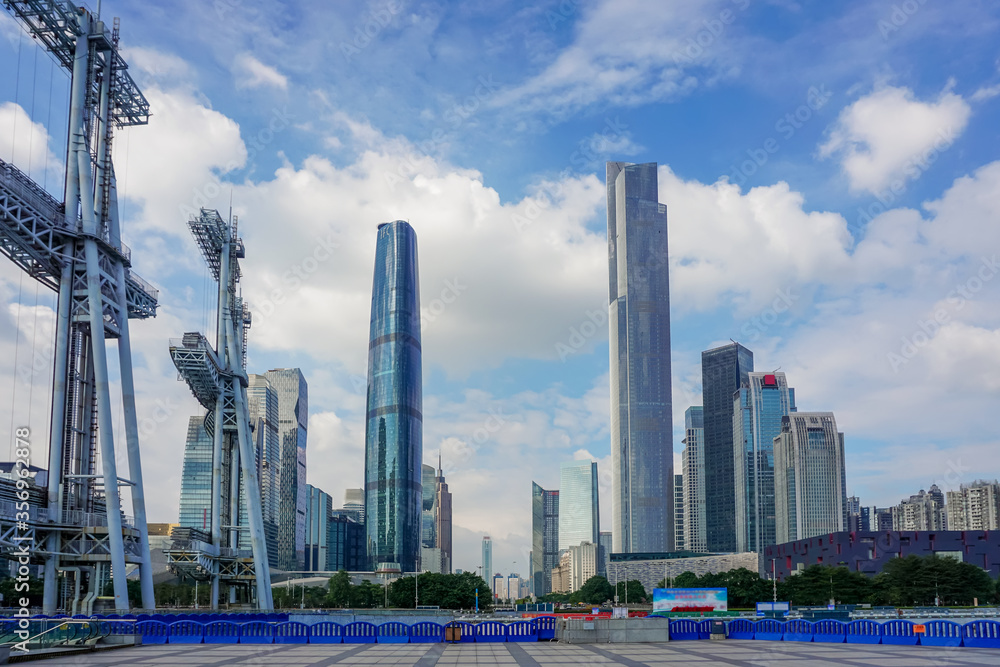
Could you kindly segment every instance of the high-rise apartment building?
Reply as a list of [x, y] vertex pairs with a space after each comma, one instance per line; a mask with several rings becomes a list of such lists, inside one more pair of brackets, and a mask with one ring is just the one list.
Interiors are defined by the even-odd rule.
[[599, 546], [588, 541], [569, 547], [568, 551], [570, 555], [569, 585], [570, 593], [579, 590], [591, 577], [596, 576], [599, 554]]
[[368, 374], [365, 475], [367, 537], [370, 561], [376, 571], [414, 572], [420, 560], [422, 490], [422, 382], [418, 263], [416, 233], [406, 221], [397, 221], [378, 225], [371, 316]]
[[673, 463], [667, 208], [658, 201], [657, 165], [608, 162], [606, 179], [609, 258], [609, 306], [611, 394], [612, 516], [614, 548], [616, 552], [667, 552], [673, 545]]
[[736, 514], [733, 419], [734, 415], [734, 394], [748, 382], [748, 374], [753, 371], [753, 352], [736, 342], [702, 352], [703, 421], [704, 425], [704, 475], [706, 526], [706, 547], [709, 552], [732, 552], [736, 550]]
[[750, 372], [748, 382], [734, 394], [733, 440], [734, 444], [734, 484], [736, 504], [736, 532], [738, 552], [760, 552], [763, 547], [775, 544], [774, 466], [773, 441], [782, 431], [782, 419], [796, 410], [794, 390], [789, 387], [784, 373], [766, 373]]
[[683, 474], [675, 474], [674, 479], [674, 531], [675, 541], [673, 550], [677, 551], [681, 551], [686, 549], [684, 538], [684, 525], [685, 511], [683, 487]]
[[279, 495], [278, 508], [278, 545], [280, 568], [288, 570], [300, 570], [304, 568], [305, 554], [305, 518], [308, 500], [306, 485], [306, 453], [308, 418], [308, 386], [300, 368], [270, 370], [264, 374], [270, 386], [274, 388], [278, 398], [278, 429], [280, 440], [280, 464], [277, 471]]
[[779, 544], [845, 530], [846, 518], [846, 489], [843, 433], [838, 432], [833, 412], [795, 412], [782, 418], [782, 431], [774, 440], [774, 454], [776, 502], [776, 543]]
[[583, 542], [598, 543], [600, 530], [599, 519], [599, 488], [597, 463], [592, 461], [571, 461], [562, 463], [560, 470], [559, 511], [559, 533], [558, 542], [562, 550]]
[[948, 528], [944, 494], [937, 485], [933, 484], [928, 491], [921, 490], [916, 494], [892, 508], [892, 529], [898, 531], [944, 530]]
[[531, 577], [533, 593], [537, 598], [553, 592], [552, 583], [552, 570], [559, 564], [559, 490], [545, 490], [539, 484], [532, 482], [532, 526]]
[[493, 569], [492, 550], [492, 541], [489, 535], [483, 537], [482, 542], [482, 566], [483, 578], [488, 581], [491, 581], [494, 573]]
[[685, 437], [683, 442], [685, 446], [682, 455], [684, 526], [684, 550], [696, 552], [706, 552], [706, 534], [704, 437], [703, 411], [701, 406], [691, 406], [685, 412]]
[[321, 572], [330, 570], [330, 549], [332, 540], [331, 529], [331, 517], [333, 508], [332, 497], [323, 491], [307, 483], [307, 503], [306, 526], [305, 557], [304, 570], [308, 572]]
[[1000, 530], [1000, 483], [980, 480], [968, 485], [962, 484], [958, 491], [947, 491], [947, 530]]

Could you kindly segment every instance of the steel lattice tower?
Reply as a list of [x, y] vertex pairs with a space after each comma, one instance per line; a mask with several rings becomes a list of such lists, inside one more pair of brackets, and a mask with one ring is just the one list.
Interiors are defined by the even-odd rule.
[[[125, 568], [133, 563], [139, 567], [143, 608], [155, 607], [150, 566], [128, 319], [154, 317], [159, 293], [131, 271], [131, 252], [121, 241], [114, 167], [110, 158], [114, 128], [148, 123], [149, 105], [127, 71], [127, 65], [118, 52], [118, 19], [111, 30], [97, 15], [66, 0], [5, 0], [4, 6], [71, 74], [70, 104], [64, 202], [58, 202], [15, 166], [0, 161], [0, 251], [42, 284], [58, 292], [48, 482], [45, 500], [32, 505], [26, 525], [18, 526], [6, 511], [0, 519], [0, 550], [8, 559], [17, 545], [16, 532], [34, 539], [33, 562], [44, 563], [44, 612], [56, 611], [59, 573], [74, 573], [77, 594], [72, 601], [75, 612], [81, 589], [89, 590], [88, 601], [100, 594], [99, 586], [111, 575], [116, 610], [129, 609]], [[117, 339], [129, 478], [120, 478], [116, 469], [106, 339]], [[123, 515], [119, 495], [119, 486], [131, 486], [133, 519]]]
[[[245, 257], [244, 244], [238, 236], [236, 218], [227, 224], [216, 210], [201, 209], [200, 215], [187, 222], [218, 285], [217, 344], [215, 350], [202, 333], [186, 333], [181, 340], [171, 340], [170, 353], [175, 365], [194, 395], [206, 410], [205, 430], [213, 439], [210, 544], [191, 534], [190, 539], [175, 542], [167, 554], [172, 568], [194, 578], [212, 581], [212, 608], [218, 608], [219, 580], [235, 583], [255, 583], [258, 608], [269, 610], [273, 608], [256, 456], [250, 430], [250, 420], [247, 397], [248, 377], [245, 371], [246, 333], [252, 323], [249, 308], [237, 294], [236, 285], [241, 276], [239, 259]], [[246, 502], [248, 526], [239, 526], [239, 486]], [[250, 550], [239, 542], [240, 528], [249, 528]]]

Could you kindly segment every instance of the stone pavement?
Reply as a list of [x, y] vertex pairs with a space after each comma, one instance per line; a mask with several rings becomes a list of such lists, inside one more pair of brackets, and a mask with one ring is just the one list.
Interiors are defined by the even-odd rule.
[[468, 665], [482, 665], [536, 667], [578, 667], [621, 663], [629, 667], [689, 665], [751, 667], [783, 667], [848, 665], [858, 667], [967, 667], [985, 665], [1000, 666], [1000, 650], [988, 649], [836, 644], [726, 640], [725, 642], [691, 641], [657, 644], [571, 645], [555, 643], [434, 644], [292, 645], [170, 645], [136, 647], [81, 655], [60, 660], [58, 664], [76, 667], [170, 667], [194, 667], [252, 665], [275, 667], [325, 667], [333, 665], [400, 665], [422, 667]]

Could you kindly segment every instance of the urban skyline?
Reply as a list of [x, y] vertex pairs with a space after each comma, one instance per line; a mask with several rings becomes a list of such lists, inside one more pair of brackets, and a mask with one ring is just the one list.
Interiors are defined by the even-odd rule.
[[[997, 472], [974, 465], [995, 453], [995, 321], [1000, 282], [995, 280], [997, 151], [996, 41], [984, 32], [1000, 15], [989, 3], [959, 3], [959, 10], [923, 4], [901, 26], [890, 22], [889, 8], [853, 0], [822, 8], [733, 2], [734, 21], [719, 34], [704, 32], [720, 9], [708, 3], [627, 8], [602, 0], [554, 15], [418, 3], [399, 9], [365, 49], [348, 60], [342, 49], [371, 17], [366, 6], [245, 4], [177, 2], [170, 13], [146, 4], [108, 0], [102, 13], [122, 16], [123, 54], [153, 113], [149, 126], [116, 132], [114, 148], [120, 207], [134, 268], [161, 292], [158, 317], [131, 324], [138, 425], [150, 522], [177, 518], [188, 420], [200, 410], [164, 355], [164, 340], [187, 331], [209, 331], [205, 271], [184, 225], [193, 208], [234, 209], [248, 251], [240, 290], [253, 315], [246, 368], [300, 367], [310, 383], [309, 482], [334, 496], [362, 485], [369, 282], [375, 225], [386, 220], [408, 218], [421, 236], [426, 420], [423, 463], [434, 465], [440, 452], [455, 499], [456, 567], [477, 563], [481, 532], [493, 535], [497, 569], [525, 571], [529, 481], [556, 489], [559, 462], [575, 458], [599, 461], [604, 526], [611, 526], [605, 270], [607, 257], [605, 160], [658, 163], [659, 198], [670, 211], [674, 455], [681, 451], [683, 409], [700, 403], [698, 352], [736, 340], [755, 349], [758, 369], [782, 368], [805, 397], [800, 410], [831, 410], [847, 434], [849, 486], [866, 506], [888, 507], [933, 482], [945, 493]], [[3, 31], [0, 83], [0, 154], [61, 200], [66, 133], [66, 79], [20, 28]], [[25, 419], [37, 434], [47, 433], [55, 296], [5, 262], [0, 270], [0, 421]], [[332, 67], [313, 68], [311, 55], [327, 52]], [[45, 461], [43, 435], [32, 444], [35, 462]]]

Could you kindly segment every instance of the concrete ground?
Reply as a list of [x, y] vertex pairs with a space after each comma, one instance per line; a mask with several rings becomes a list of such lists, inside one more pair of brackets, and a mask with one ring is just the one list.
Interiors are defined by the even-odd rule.
[[1000, 650], [963, 648], [946, 649], [933, 647], [796, 643], [727, 640], [723, 642], [691, 641], [657, 644], [573, 645], [553, 643], [440, 644], [294, 645], [179, 645], [145, 646], [76, 656], [59, 660], [60, 665], [95, 667], [169, 666], [190, 667], [259, 665], [271, 667], [325, 667], [331, 665], [401, 665], [422, 667], [468, 665], [583, 667], [593, 665], [620, 664], [632, 667], [652, 666], [713, 665], [745, 667], [783, 667], [849, 665], [860, 667], [875, 665], [882, 667], [962, 667], [1000, 664]]

